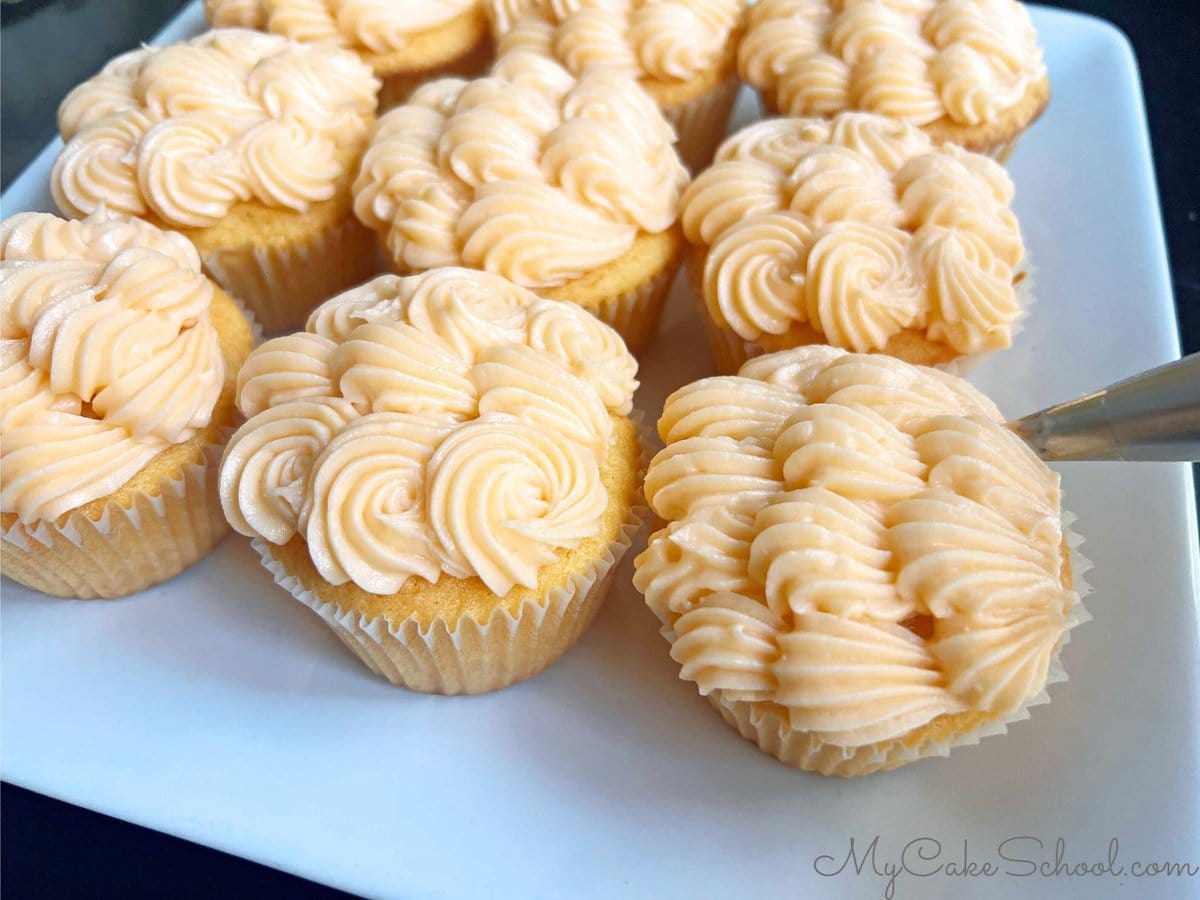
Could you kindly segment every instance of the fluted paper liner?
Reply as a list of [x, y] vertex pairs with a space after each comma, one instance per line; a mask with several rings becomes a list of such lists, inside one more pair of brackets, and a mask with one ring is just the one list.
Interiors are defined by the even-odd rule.
[[312, 309], [328, 298], [371, 277], [377, 271], [374, 235], [349, 214], [331, 228], [316, 233], [303, 242], [259, 243], [202, 252], [202, 260], [207, 273], [253, 315], [262, 332], [268, 335], [302, 330]]
[[[1060, 660], [1062, 650], [1070, 640], [1071, 629], [1092, 619], [1082, 602], [1093, 590], [1082, 576], [1094, 566], [1078, 551], [1084, 539], [1068, 527], [1077, 519], [1071, 512], [1063, 511], [1065, 541], [1070, 553], [1073, 588], [1080, 598], [1071, 613], [1072, 624], [1064, 633], [1051, 658], [1045, 683], [1040, 691], [1010, 714], [985, 721], [972, 729], [942, 733], [933, 730], [925, 739], [907, 743], [908, 734], [893, 740], [859, 747], [847, 748], [823, 742], [811, 733], [792, 729], [787, 720], [785, 708], [770, 702], [726, 699], [719, 689], [706, 698], [730, 726], [764, 752], [794, 768], [842, 777], [852, 777], [890, 770], [924, 758], [948, 756], [955, 747], [977, 745], [983, 738], [1007, 733], [1008, 725], [1030, 718], [1030, 708], [1050, 703], [1048, 686], [1067, 681], [1068, 676]], [[660, 633], [672, 645], [676, 636], [668, 623], [663, 622]]]
[[681, 262], [677, 259], [635, 289], [605, 299], [598, 304], [579, 304], [586, 310], [610, 326], [620, 334], [630, 352], [636, 355], [646, 348], [656, 336], [667, 298]]
[[126, 596], [170, 579], [204, 557], [228, 531], [217, 493], [217, 471], [224, 443], [234, 429], [220, 429], [221, 443], [204, 445], [202, 460], [186, 463], [178, 478], [163, 478], [157, 486], [157, 493], [136, 492], [128, 508], [114, 501], [107, 502], [99, 519], [93, 519], [80, 509], [55, 522], [40, 521], [29, 527], [18, 520], [0, 534], [4, 575], [43, 593], [77, 599], [111, 599]]
[[729, 120], [741, 82], [733, 77], [689, 101], [663, 109], [664, 116], [675, 129], [677, 136], [677, 149], [681, 158], [693, 174], [697, 174], [710, 165], [717, 149], [725, 138]]
[[985, 149], [977, 151], [995, 160], [1001, 164], [1006, 164], [1018, 144], [1019, 140], [1023, 132], [1010, 139], [999, 143]]
[[[702, 279], [703, 256], [694, 245], [688, 249], [689, 259], [686, 268], [689, 292], [703, 322], [715, 367], [720, 374], [735, 374], [747, 360], [766, 354], [795, 348], [780, 348], [773, 350], [755, 341], [746, 340], [732, 330], [717, 323], [711, 315], [704, 295]], [[1015, 298], [1022, 313], [1010, 327], [1010, 334], [1013, 339], [1023, 331], [1028, 312], [1034, 301], [1034, 280], [1035, 268], [1027, 255], [1016, 273]], [[984, 350], [959, 356], [933, 367], [963, 378], [985, 359], [1008, 348]]]
[[[647, 514], [639, 492], [620, 531], [602, 556], [587, 569], [572, 574], [567, 583], [538, 598], [524, 600], [515, 613], [498, 606], [483, 623], [464, 613], [452, 628], [440, 619], [423, 628], [411, 618], [399, 623], [390, 623], [382, 616], [371, 617], [324, 600], [287, 569], [273, 551], [275, 546], [260, 537], [251, 542], [278, 584], [315, 612], [371, 671], [393, 683], [419, 692], [445, 694], [476, 694], [498, 690], [543, 672], [573, 646], [601, 608], [618, 564], [629, 549]], [[640, 417], [634, 417], [640, 448], [638, 483], [642, 481], [652, 447]]]

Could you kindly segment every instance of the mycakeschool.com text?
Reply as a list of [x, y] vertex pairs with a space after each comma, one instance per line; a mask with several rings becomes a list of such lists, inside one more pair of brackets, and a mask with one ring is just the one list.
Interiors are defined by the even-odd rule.
[[[1136, 857], [1124, 851], [1118, 837], [1112, 837], [1106, 845], [1089, 851], [1071, 846], [1065, 837], [1011, 836], [991, 845], [978, 847], [966, 838], [947, 842], [928, 835], [891, 843], [877, 835], [859, 839], [852, 837], [841, 847], [815, 855], [812, 866], [819, 876], [835, 880], [878, 881], [881, 894], [887, 900], [903, 897], [907, 887], [910, 896], [924, 896], [920, 884], [943, 879], [962, 884], [962, 896], [988, 896], [985, 884], [977, 884], [979, 891], [972, 891], [969, 882], [990, 882], [1002, 879], [1027, 880], [1073, 879], [1145, 882], [1150, 879], [1192, 880], [1200, 893], [1200, 860], [1155, 859], [1152, 853]], [[1135, 888], [1133, 896], [1146, 896]]]

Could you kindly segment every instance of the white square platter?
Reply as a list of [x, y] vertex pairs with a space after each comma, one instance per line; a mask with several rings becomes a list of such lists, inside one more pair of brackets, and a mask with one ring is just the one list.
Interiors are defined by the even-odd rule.
[[[941, 864], [961, 858], [994, 862], [1005, 837], [1035, 836], [1047, 846], [1036, 858], [1053, 860], [1055, 839], [1064, 837], [1067, 861], [1103, 861], [1115, 836], [1126, 875], [1078, 878], [899, 874], [895, 897], [1197, 897], [1200, 880], [1129, 875], [1132, 861], [1200, 860], [1200, 768], [1197, 534], [1191, 474], [1183, 464], [1062, 464], [1065, 494], [1091, 561], [1091, 622], [1077, 630], [1062, 657], [1071, 679], [1008, 733], [942, 759], [851, 782], [790, 771], [739, 738], [678, 675], [654, 621], [630, 583], [630, 553], [604, 610], [577, 647], [543, 676], [492, 696], [447, 698], [408, 693], [372, 676], [311, 613], [274, 585], [244, 538], [235, 535], [184, 575], [132, 599], [77, 603], [41, 596], [5, 580], [0, 608], [0, 775], [12, 783], [365, 895], [407, 897], [883, 897], [888, 877], [837, 869], [853, 836], [860, 849], [876, 836], [880, 868], [923, 835], [942, 842]], [[1130, 46], [1119, 32], [1093, 18], [1035, 8], [1054, 91], [1052, 102], [1011, 160], [1018, 212], [1037, 271], [1037, 302], [1013, 348], [986, 360], [971, 377], [1014, 417], [1177, 357], [1179, 347], [1139, 79]], [[712, 371], [680, 279], [657, 343], [644, 360], [638, 405], [652, 422], [670, 390]], [[3, 194], [3, 214], [52, 207], [46, 184], [57, 140]], [[163, 29], [159, 43], [188, 37], [204, 27], [197, 1]], [[745, 91], [733, 128], [757, 118], [754, 99]]]

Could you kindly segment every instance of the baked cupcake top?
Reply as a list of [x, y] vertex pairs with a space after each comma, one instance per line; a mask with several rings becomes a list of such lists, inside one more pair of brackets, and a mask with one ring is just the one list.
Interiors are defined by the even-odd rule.
[[188, 42], [164, 47], [144, 47], [113, 59], [100, 73], [71, 91], [60, 106], [57, 123], [66, 145], [55, 163], [50, 184], [56, 202], [65, 215], [84, 216], [102, 204], [129, 215], [152, 217], [173, 228], [203, 228], [221, 221], [235, 205], [249, 202], [303, 212], [313, 203], [332, 198], [362, 149], [374, 113], [379, 82], [358, 56], [330, 45], [303, 44], [249, 30], [227, 29], [208, 32]]
[[450, 77], [421, 86], [408, 102], [381, 117], [354, 184], [356, 216], [383, 236], [396, 264], [404, 271], [459, 264], [496, 273], [528, 288], [560, 285], [615, 260], [630, 249], [639, 232], [662, 233], [675, 223], [687, 174], [673, 147], [673, 132], [651, 99], [626, 75], [610, 69], [589, 73], [577, 80], [552, 59], [521, 51], [504, 55], [488, 77], [470, 81]]
[[1000, 164], [947, 143], [936, 147], [928, 136], [910, 124], [868, 114], [844, 113], [832, 119], [770, 119], [747, 128], [722, 144], [714, 164], [691, 184], [683, 198], [682, 222], [689, 241], [702, 248], [704, 301], [714, 321], [749, 341], [806, 323], [821, 333], [829, 344], [861, 352], [881, 350], [895, 333], [913, 328], [963, 354], [1007, 346], [1021, 312], [1013, 279], [1025, 253], [1018, 224], [1010, 208], [1014, 187]]
[[690, 81], [708, 74], [732, 57], [731, 40], [740, 24], [745, 4], [742, 0], [586, 0], [484, 0], [502, 54], [516, 48], [532, 49], [551, 55], [576, 76], [598, 68], [613, 68], [648, 82], [668, 83]]
[[780, 112], [790, 115], [829, 116], [846, 109], [870, 111], [923, 126], [944, 118], [961, 125], [976, 126], [995, 121], [1018, 104], [1047, 74], [1029, 12], [1018, 0], [763, 0], [751, 9], [747, 33], [739, 49], [739, 69], [743, 79], [771, 96]]
[[116, 491], [157, 455], [207, 426], [224, 382], [224, 367], [217, 335], [209, 314], [214, 288], [202, 274], [197, 250], [181, 235], [164, 232], [147, 223], [113, 215], [103, 209], [83, 220], [67, 221], [46, 213], [20, 213], [0, 223], [0, 269], [3, 281], [0, 433], [2, 437], [0, 512], [15, 513], [22, 522], [54, 521], [64, 513]]
[[208, 21], [215, 27], [235, 27], [259, 29], [302, 42], [328, 42], [366, 52], [383, 55], [404, 49], [412, 36], [434, 29], [477, 7], [479, 0], [204, 0]]
[[477, 577], [498, 597], [517, 585], [536, 587], [539, 568], [598, 532], [609, 499], [599, 473], [609, 449], [614, 417], [630, 413], [637, 366], [616, 332], [573, 304], [543, 299], [493, 274], [447, 267], [414, 277], [383, 276], [330, 300], [312, 312], [306, 331], [269, 341], [253, 352], [238, 376], [238, 404], [248, 420], [228, 443], [220, 473], [221, 500], [230, 523], [237, 531], [283, 545], [301, 534], [319, 574], [333, 585], [351, 582], [373, 594], [395, 594], [410, 578]]
[[669, 396], [658, 429], [667, 446], [652, 461], [646, 480], [647, 501], [666, 523], [636, 562], [635, 582], [654, 611], [672, 628], [672, 655], [704, 695], [717, 690], [728, 700], [762, 701], [783, 706], [792, 726], [839, 746], [855, 747], [901, 736], [944, 714], [971, 712], [997, 717], [1014, 713], [1043, 690], [1051, 661], [1067, 630], [1083, 619], [1066, 567], [1058, 478], [1007, 428], [993, 403], [959, 378], [885, 357], [814, 346], [761, 357], [743, 365], [739, 375], [703, 379]]

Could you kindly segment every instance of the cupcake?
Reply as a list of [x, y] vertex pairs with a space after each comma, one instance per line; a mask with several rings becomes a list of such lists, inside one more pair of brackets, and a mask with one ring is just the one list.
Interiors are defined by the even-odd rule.
[[306, 331], [266, 342], [251, 355], [238, 378], [238, 404], [248, 420], [231, 439], [221, 464], [220, 495], [229, 523], [253, 542], [276, 581], [319, 615], [372, 671], [413, 690], [449, 694], [493, 691], [541, 672], [570, 647], [595, 615], [636, 524], [641, 464], [638, 437], [629, 416], [637, 366], [614, 331], [573, 305], [538, 297], [496, 275], [449, 266], [413, 277], [382, 276], [323, 304], [312, 314]]
[[304, 45], [252, 31], [232, 29], [208, 32], [189, 42], [165, 47], [147, 47], [121, 55], [65, 97], [57, 118], [65, 145], [53, 168], [50, 187], [61, 212], [71, 217], [87, 216], [101, 205], [183, 234], [197, 247], [207, 273], [251, 312], [267, 333], [299, 327], [315, 304], [375, 273], [375, 241], [352, 216], [350, 185], [373, 119], [378, 81], [352, 53], [327, 45]]
[[1033, 26], [1024, 4], [1013, 0], [762, 0], [750, 12], [747, 33], [739, 51], [738, 67], [743, 79], [757, 89], [769, 114], [829, 117], [846, 110], [870, 112], [918, 125], [937, 143], [949, 141], [1005, 162], [1019, 138], [1044, 110], [1051, 94], [1046, 70]]
[[694, 173], [707, 166], [724, 135], [739, 86], [736, 63], [746, 4], [743, 0], [592, 0], [586, 3], [561, 3], [554, 0], [485, 0], [500, 56], [512, 49], [531, 49], [552, 56], [577, 77], [599, 68], [618, 69], [634, 77], [657, 103], [677, 134], [680, 155]]
[[1007, 347], [1030, 299], [1020, 229], [1011, 208], [1014, 187], [999, 163], [951, 144], [935, 145], [929, 136], [910, 124], [868, 114], [844, 113], [832, 119], [774, 119], [756, 123], [723, 144], [713, 165], [692, 183], [683, 197], [682, 223], [690, 246], [689, 275], [720, 373], [733, 373], [749, 357], [808, 344], [824, 343], [860, 353], [881, 352], [916, 364], [964, 367], [986, 352]]
[[492, 50], [486, 15], [478, 0], [205, 0], [206, 17], [214, 27], [239, 27], [266, 31], [302, 42], [326, 42], [354, 50], [382, 82], [378, 101], [381, 110], [400, 102], [423, 81], [448, 75], [473, 76], [483, 71], [491, 60]]
[[671, 130], [650, 98], [628, 76], [614, 70], [591, 71], [577, 80], [552, 59], [524, 51], [505, 54], [488, 77], [470, 82], [449, 78], [425, 84], [403, 105], [381, 117], [354, 184], [354, 210], [359, 219], [377, 233], [398, 273], [409, 274], [444, 266], [465, 266], [496, 273], [545, 297], [574, 302], [615, 328], [635, 353], [652, 339], [682, 254], [683, 238], [677, 224], [679, 198], [688, 176], [672, 146]]
[[1065, 679], [1057, 658], [1070, 629], [1088, 618], [1073, 586], [1058, 478], [1012, 433], [992, 402], [956, 376], [885, 357], [814, 346], [764, 356], [745, 364], [738, 375], [713, 377], [685, 386], [667, 399], [658, 430], [667, 446], [653, 459], [645, 480], [646, 499], [665, 524], [635, 561], [635, 584], [659, 619], [682, 673], [742, 735], [789, 766], [850, 777], [891, 769], [1006, 730], [1046, 697], [1045, 685]]
[[0, 266], [3, 300], [0, 381], [0, 556], [4, 575], [43, 593], [82, 599], [122, 597], [171, 578], [207, 554], [227, 530], [215, 490], [220, 445], [235, 425], [235, 374], [253, 345], [250, 325], [232, 300], [203, 275], [197, 251], [181, 236], [101, 210], [83, 220], [66, 221], [45, 213], [20, 213], [0, 223]]

